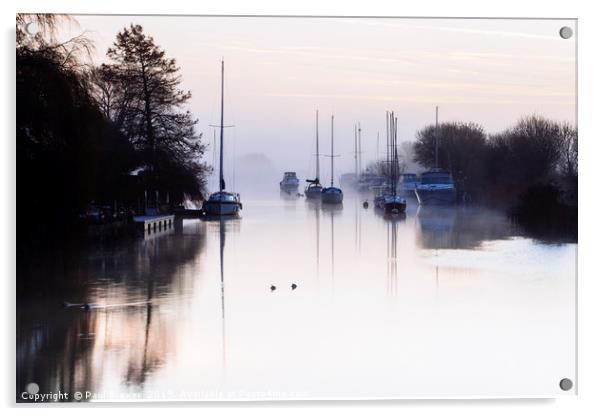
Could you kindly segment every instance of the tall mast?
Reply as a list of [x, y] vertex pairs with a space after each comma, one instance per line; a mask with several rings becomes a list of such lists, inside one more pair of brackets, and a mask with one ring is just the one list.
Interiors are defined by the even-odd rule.
[[386, 171], [390, 172], [389, 173], [389, 176], [391, 176], [391, 159], [389, 155], [391, 149], [390, 148], [389, 139], [391, 135], [391, 116], [387, 110], [387, 161], [385, 165]]
[[399, 174], [398, 150], [397, 147], [397, 117], [395, 117], [394, 120], [394, 159], [393, 182], [392, 187], [393, 185], [393, 193], [395, 197], [396, 195], [398, 178]]
[[356, 180], [358, 177], [358, 135], [357, 124], [355, 124], [354, 127], [354, 156], [355, 170], [355, 174]]
[[362, 124], [358, 123], [358, 159], [359, 173], [361, 177], [362, 167], [362, 160], [361, 137], [361, 125]]
[[224, 116], [224, 62], [222, 57], [221, 66], [221, 107], [220, 130], [220, 192], [225, 189], [225, 183], [223, 173], [223, 132], [224, 124], [223, 126]]
[[334, 140], [334, 129], [333, 125], [334, 121], [334, 115], [331, 115], [331, 166], [331, 179], [330, 186], [333, 187], [334, 181], [333, 182], [334, 174], [333, 162], [334, 158], [334, 148], [333, 144]]
[[316, 161], [316, 181], [319, 182], [319, 178], [320, 174], [319, 169], [319, 138], [318, 117], [318, 110], [316, 110]]
[[435, 168], [438, 168], [438, 148], [439, 142], [438, 144], [439, 137], [438, 114], [438, 106], [436, 106], [436, 116], [435, 135]]
[[394, 162], [394, 112], [391, 112], [389, 116], [390, 120], [389, 122], [390, 134], [390, 144], [389, 142], [390, 149], [389, 154], [390, 152], [389, 169], [389, 178], [391, 187], [390, 191], [393, 192]]

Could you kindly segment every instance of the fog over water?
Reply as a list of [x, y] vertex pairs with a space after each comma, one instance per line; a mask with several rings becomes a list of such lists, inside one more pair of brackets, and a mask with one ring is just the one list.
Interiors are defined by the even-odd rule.
[[[295, 171], [301, 182], [315, 177], [315, 110], [320, 109], [320, 182], [330, 183], [330, 116], [334, 114], [334, 184], [338, 185], [341, 174], [354, 171], [354, 125], [361, 122], [363, 167], [385, 153], [385, 111], [392, 109], [399, 118], [399, 143], [412, 140], [417, 130], [434, 121], [434, 106], [440, 106], [440, 121], [478, 122], [489, 132], [501, 131], [523, 115], [536, 113], [554, 120], [575, 122], [575, 39], [563, 40], [558, 35], [559, 26], [574, 26], [574, 20], [515, 20], [158, 17], [114, 16], [75, 16], [78, 22], [61, 35], [66, 37], [86, 30], [95, 43], [94, 64], [101, 64], [117, 32], [131, 23], [140, 24], [181, 68], [182, 88], [193, 93], [188, 106], [207, 145], [205, 161], [216, 168], [206, 185], [210, 193], [217, 189], [218, 134], [212, 126], [219, 123], [220, 58], [225, 60], [225, 125], [235, 125], [224, 130], [224, 171], [227, 190], [241, 193], [242, 218], [223, 220], [178, 219], [174, 228], [151, 236], [69, 246], [57, 245], [25, 257], [19, 264], [19, 284], [30, 291], [17, 293], [17, 401], [28, 383], [37, 383], [42, 391], [92, 392], [88, 400], [160, 400], [306, 398], [357, 398], [483, 396], [494, 397], [574, 394], [558, 390], [559, 379], [576, 377], [575, 322], [576, 244], [538, 240], [508, 220], [505, 214], [476, 206], [420, 207], [409, 199], [406, 216], [388, 219], [372, 207], [372, 197], [344, 189], [343, 205], [330, 208], [278, 190], [283, 171]], [[92, 304], [90, 310], [73, 305]]]
[[[44, 259], [33, 259], [21, 273], [25, 280], [43, 272], [54, 288], [41, 298], [27, 297], [17, 304], [17, 391], [33, 380], [45, 391], [60, 388], [67, 391], [86, 390], [99, 394], [91, 399], [179, 399], [277, 397], [411, 397], [416, 396], [557, 394], [560, 378], [574, 378], [575, 244], [545, 243], [530, 238], [497, 213], [470, 207], [422, 209], [411, 203], [405, 218], [389, 219], [361, 206], [364, 198], [347, 191], [342, 209], [331, 209], [289, 196], [282, 198], [275, 183], [270, 193], [244, 200], [243, 217], [235, 220], [215, 221], [186, 220], [170, 232], [149, 238], [129, 240], [116, 245], [63, 250]], [[92, 309], [64, 308], [62, 302], [92, 302]]]

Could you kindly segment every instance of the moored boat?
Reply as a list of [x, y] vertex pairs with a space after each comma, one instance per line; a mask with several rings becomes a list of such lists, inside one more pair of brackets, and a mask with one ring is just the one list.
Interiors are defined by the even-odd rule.
[[203, 202], [202, 210], [206, 215], [213, 216], [226, 216], [237, 215], [242, 208], [242, 204], [238, 193], [229, 192], [224, 189], [226, 188], [223, 172], [223, 155], [224, 101], [224, 62], [222, 59], [221, 66], [221, 106], [220, 131], [220, 158], [219, 181], [219, 191], [211, 194], [207, 200]]
[[321, 198], [323, 203], [338, 204], [342, 203], [343, 199], [343, 193], [341, 189], [336, 187], [328, 187], [321, 190]]
[[319, 179], [319, 144], [318, 121], [318, 110], [316, 110], [316, 151], [315, 155], [316, 159], [316, 178], [311, 180], [309, 179], [305, 181], [309, 183], [304, 192], [307, 199], [317, 199], [321, 198], [321, 193], [323, 189]]
[[284, 172], [284, 174], [283, 178], [280, 182], [280, 186], [281, 190], [288, 192], [292, 192], [297, 190], [299, 186], [299, 180], [296, 175], [296, 172]]
[[406, 198], [416, 198], [415, 191], [416, 186], [420, 183], [419, 179], [415, 173], [403, 173], [397, 187], [399, 194]]
[[385, 213], [390, 214], [401, 214], [405, 213], [406, 209], [406, 200], [399, 195], [385, 195], [383, 199], [382, 206]]
[[212, 193], [208, 200], [204, 201], [203, 206], [203, 211], [208, 215], [212, 216], [233, 215], [237, 215], [242, 208], [242, 205], [239, 194], [223, 191]]
[[334, 186], [334, 145], [334, 116], [331, 116], [331, 154], [327, 156], [331, 157], [331, 176], [330, 187], [323, 188], [321, 192], [321, 202], [328, 204], [341, 204], [343, 200], [343, 193], [341, 189]]
[[418, 201], [421, 205], [445, 205], [454, 204], [456, 201], [456, 191], [453, 179], [450, 173], [442, 169], [434, 168], [422, 174], [420, 182], [415, 189], [415, 194]]
[[415, 194], [420, 205], [449, 205], [456, 203], [456, 190], [452, 176], [449, 171], [439, 168], [438, 146], [439, 136], [438, 113], [438, 107], [436, 107], [435, 140], [435, 166], [431, 169], [421, 174], [420, 183], [416, 185]]
[[374, 199], [375, 208], [383, 210], [387, 214], [398, 215], [405, 214], [406, 206], [406, 201], [402, 196], [398, 194], [397, 187], [399, 180], [399, 166], [397, 150], [397, 120], [393, 112], [387, 113], [387, 161], [388, 167], [387, 178], [385, 186], [380, 187], [379, 192]]
[[323, 188], [319, 181], [316, 182], [312, 181], [310, 182], [308, 179], [309, 184], [304, 191], [306, 198], [311, 199], [317, 199], [321, 198], [321, 195]]

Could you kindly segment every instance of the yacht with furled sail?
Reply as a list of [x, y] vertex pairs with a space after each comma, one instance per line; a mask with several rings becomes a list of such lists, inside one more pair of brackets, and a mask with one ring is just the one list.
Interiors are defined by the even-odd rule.
[[316, 151], [315, 155], [316, 159], [316, 174], [315, 179], [307, 179], [308, 185], [304, 191], [306, 198], [311, 199], [320, 199], [323, 188], [320, 182], [319, 178], [320, 174], [319, 167], [319, 139], [318, 116], [318, 110], [316, 110]]
[[383, 210], [386, 214], [404, 214], [406, 209], [406, 200], [397, 192], [397, 185], [399, 178], [399, 167], [397, 149], [397, 120], [392, 112], [387, 112], [386, 120], [387, 128], [387, 141], [386, 180], [384, 185], [378, 188], [378, 192], [374, 199], [375, 208]]
[[343, 200], [343, 193], [340, 188], [334, 187], [334, 144], [334, 116], [331, 116], [331, 154], [326, 156], [328, 156], [331, 158], [331, 176], [330, 187], [323, 188], [321, 194], [321, 199], [322, 203], [331, 204], [341, 204]]
[[397, 142], [397, 118], [392, 111], [390, 117], [391, 139], [392, 144], [391, 155], [391, 159], [389, 164], [391, 189], [384, 197], [382, 204], [385, 213], [390, 214], [404, 214], [406, 209], [406, 200], [399, 195], [397, 191], [397, 184], [399, 180], [399, 166]]
[[435, 166], [431, 169], [421, 174], [420, 183], [416, 185], [415, 192], [418, 202], [422, 205], [448, 205], [456, 203], [456, 190], [452, 176], [449, 172], [439, 168], [438, 150], [439, 144], [438, 106], [436, 109], [435, 140]]
[[238, 193], [229, 192], [224, 189], [226, 188], [223, 171], [223, 161], [224, 151], [223, 147], [224, 111], [224, 62], [222, 58], [221, 65], [221, 105], [220, 130], [220, 157], [219, 180], [219, 191], [211, 194], [207, 200], [203, 202], [203, 211], [206, 215], [213, 216], [226, 216], [237, 215], [242, 208], [242, 204]]

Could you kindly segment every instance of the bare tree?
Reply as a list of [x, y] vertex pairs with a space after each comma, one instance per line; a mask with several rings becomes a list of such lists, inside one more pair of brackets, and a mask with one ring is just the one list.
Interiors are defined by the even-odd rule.
[[[87, 72], [91, 59], [91, 55], [94, 50], [94, 45], [85, 32], [66, 40], [59, 40], [58, 34], [61, 27], [68, 24], [77, 25], [77, 21], [73, 17], [63, 14], [16, 14], [16, 40], [17, 52], [23, 55], [35, 53], [39, 55], [51, 56], [62, 67], [69, 70], [76, 70], [83, 74]], [[37, 28], [37, 33], [31, 35], [25, 31], [28, 24], [35, 24]]]
[[578, 136], [577, 129], [568, 123], [563, 123], [560, 127], [560, 159], [559, 168], [561, 173], [569, 177], [573, 177], [577, 175], [578, 169]]

